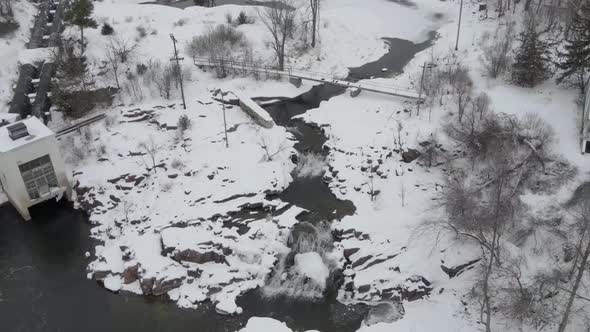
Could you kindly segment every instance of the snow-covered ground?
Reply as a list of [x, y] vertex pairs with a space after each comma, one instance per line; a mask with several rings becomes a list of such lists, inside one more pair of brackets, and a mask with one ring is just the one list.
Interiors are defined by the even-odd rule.
[[[36, 7], [30, 2], [22, 0], [14, 2], [14, 19], [19, 25], [18, 29], [5, 35], [0, 38], [0, 59], [2, 59], [2, 64], [0, 67], [0, 113], [8, 112], [9, 107], [8, 104], [12, 99], [13, 95], [13, 87], [18, 77], [18, 70], [19, 60], [27, 51], [25, 45], [28, 41], [30, 34], [30, 30], [33, 24], [36, 11]], [[0, 189], [0, 204], [6, 202], [7, 198]]]
[[[219, 80], [188, 66], [192, 74], [186, 88], [187, 111], [182, 111], [177, 99], [174, 106], [157, 98], [139, 103], [123, 99], [125, 105], [109, 110], [109, 124], [91, 126], [90, 133], [64, 143], [66, 149], [73, 144], [90, 152], [83, 161], [75, 160], [74, 172], [83, 206], [91, 211], [91, 221], [97, 224], [92, 234], [105, 243], [96, 249], [97, 259], [89, 265], [94, 277], [105, 280], [105, 287], [141, 292], [140, 279], [144, 287], [143, 292], [168, 293], [183, 306], [193, 306], [208, 297], [217, 302], [219, 311], [234, 313], [238, 308], [232, 302], [239, 293], [262, 284], [278, 255], [286, 252], [286, 237], [300, 209], [292, 207], [269, 224], [271, 219], [247, 223], [245, 229], [223, 227], [226, 214], [250, 203], [261, 203], [281, 209], [281, 203], [264, 201], [264, 192], [283, 190], [292, 181], [290, 173], [295, 166], [290, 160], [293, 142], [283, 127], [263, 129], [256, 126], [240, 111], [235, 108], [227, 111], [228, 128], [238, 128], [229, 132], [230, 149], [224, 148], [221, 106], [212, 100], [211, 91], [216, 88], [251, 96], [293, 96], [307, 90], [309, 86], [296, 89], [284, 82], [257, 81], [247, 78]], [[371, 0], [373, 5], [404, 20], [391, 20], [389, 16], [380, 17], [360, 29], [349, 24], [360, 15], [368, 18], [376, 7], [359, 6], [353, 1], [327, 1], [323, 11], [320, 54], [308, 53], [292, 65], [329, 73], [344, 73], [347, 66], [356, 66], [379, 58], [386, 50], [380, 37], [393, 36], [420, 42], [426, 39], [427, 33], [442, 24], [431, 19], [439, 5], [424, 12], [380, 0]], [[166, 61], [170, 56], [170, 32], [182, 43], [216, 25], [224, 22], [227, 12], [235, 16], [242, 10], [256, 17], [255, 7], [225, 6], [210, 8], [191, 7], [184, 10], [156, 5], [140, 5], [106, 1], [96, 4], [96, 17], [113, 25], [116, 37], [134, 40], [138, 46], [133, 64], [151, 59]], [[248, 37], [258, 57], [267, 58], [272, 54], [266, 45], [266, 31], [261, 21], [237, 27]], [[109, 39], [95, 30], [87, 31], [89, 62], [99, 66]], [[396, 254], [403, 251], [408, 232], [397, 232], [399, 240], [389, 246], [363, 249], [352, 258]], [[425, 274], [421, 265], [416, 264], [380, 287], [397, 287], [407, 282], [425, 285], [413, 276]], [[339, 123], [355, 126], [349, 116], [360, 116], [356, 105], [347, 108], [337, 122], [331, 121], [330, 136]], [[191, 119], [192, 127], [182, 137], [173, 129], [182, 113]], [[140, 148], [141, 143], [157, 146], [156, 171], [147, 172], [153, 165], [150, 155], [137, 156], [146, 148]], [[396, 99], [368, 95], [355, 102], [397, 104]], [[389, 265], [369, 261], [358, 270], [366, 269], [367, 273], [391, 269]], [[356, 123], [369, 130], [375, 120], [384, 124], [382, 117], [368, 118], [366, 123]], [[356, 148], [378, 143], [372, 140], [351, 142]], [[356, 245], [352, 238], [339, 243], [339, 250]], [[414, 228], [418, 219], [417, 215], [399, 227]], [[359, 206], [365, 218], [376, 213], [369, 207]], [[372, 282], [359, 274], [356, 285], [365, 286]], [[348, 220], [362, 232], [367, 231], [352, 219], [342, 220], [344, 228]], [[137, 26], [143, 26], [149, 32], [143, 37], [138, 36]], [[344, 178], [351, 191], [358, 181]], [[356, 164], [366, 161], [355, 154], [350, 156]], [[409, 27], [409, 22], [421, 22], [419, 30]], [[343, 188], [335, 189], [338, 195], [348, 198]], [[279, 153], [268, 162], [267, 151]], [[382, 141], [378, 147], [389, 146], [390, 142]], [[359, 203], [363, 202], [365, 194], [359, 193]], [[395, 204], [387, 210], [396, 211], [399, 205]], [[341, 162], [334, 160], [332, 164], [338, 168]], [[313, 275], [327, 274], [323, 269]], [[339, 149], [350, 149], [338, 143]], [[322, 114], [334, 116], [329, 110]], [[371, 300], [366, 293], [362, 299]]]
[[8, 112], [7, 103], [11, 101], [13, 94], [12, 88], [18, 76], [18, 66], [21, 53], [26, 50], [25, 45], [29, 39], [31, 29], [37, 9], [31, 2], [23, 0], [14, 2], [14, 13], [15, 19], [19, 26], [17, 30], [0, 38], [0, 57], [2, 60], [2, 66], [0, 66], [0, 112]]
[[[293, 97], [311, 88], [308, 82], [298, 89], [284, 81], [256, 80], [247, 77], [219, 79], [194, 67], [185, 54], [187, 110], [183, 110], [176, 89], [170, 101], [161, 98], [145, 85], [139, 99], [125, 90], [112, 108], [106, 108], [107, 120], [90, 126], [82, 135], [73, 134], [61, 139], [64, 150], [73, 169], [80, 206], [88, 211], [94, 227], [91, 234], [101, 242], [89, 265], [89, 277], [100, 279], [111, 290], [160, 295], [165, 293], [182, 307], [197, 307], [199, 302], [211, 298], [221, 313], [241, 313], [234, 300], [240, 293], [263, 285], [278, 256], [288, 252], [286, 239], [301, 209], [276, 200], [266, 201], [266, 193], [281, 191], [293, 181], [291, 155], [295, 153], [293, 136], [282, 126], [265, 129], [255, 124], [237, 107], [226, 109], [229, 148], [225, 148], [222, 106], [213, 99], [212, 90], [235, 91], [247, 96]], [[455, 106], [449, 105], [424, 110], [418, 115], [404, 111], [416, 105], [395, 98], [363, 92], [356, 99], [342, 93], [299, 117], [322, 126], [328, 139], [330, 169], [323, 176], [337, 198], [351, 200], [357, 212], [331, 224], [340, 237], [333, 255], [350, 263], [344, 274], [353, 289], [341, 289], [340, 301], [374, 303], [393, 298], [418, 299], [404, 302], [405, 316], [399, 321], [362, 327], [359, 331], [479, 331], [478, 316], [469, 294], [476, 276], [472, 269], [452, 278], [442, 270], [479, 259], [479, 247], [458, 241], [450, 235], [422, 227], [424, 222], [441, 216], [435, 202], [442, 188], [444, 168], [402, 162], [398, 150], [419, 149], [420, 143], [436, 137], [448, 148], [441, 125]], [[422, 65], [435, 55], [449, 55], [455, 44], [457, 1], [422, 0], [409, 7], [387, 0], [324, 0], [322, 6], [319, 48], [289, 58], [289, 65], [317, 72], [342, 75], [349, 68], [376, 60], [387, 51], [381, 37], [396, 37], [422, 43], [430, 30], [438, 30], [439, 36], [432, 47], [418, 54], [398, 77], [378, 81], [399, 86], [414, 87]], [[533, 89], [516, 88], [503, 80], [488, 79], [481, 67], [479, 42], [485, 32], [497, 28], [496, 20], [480, 20], [474, 3], [465, 6], [458, 58], [469, 68], [476, 92], [485, 91], [491, 98], [494, 111], [519, 115], [534, 111], [554, 127], [558, 141], [555, 149], [580, 170], [576, 179], [552, 196], [529, 196], [530, 205], [541, 202], [561, 203], [586, 176], [590, 168], [577, 143], [576, 91], [547, 83]], [[179, 48], [183, 54], [185, 42], [224, 21], [227, 12], [235, 16], [242, 10], [255, 17], [257, 8], [231, 5], [211, 8], [190, 7], [184, 10], [158, 5], [138, 5], [136, 1], [108, 0], [94, 3], [96, 20], [112, 24], [116, 36], [138, 44], [129, 68], [133, 72], [136, 64], [156, 60], [166, 64], [172, 55], [170, 32], [179, 40]], [[236, 27], [247, 36], [258, 59], [272, 59], [266, 28], [259, 21]], [[100, 69], [110, 37], [102, 36], [99, 29], [84, 31], [88, 42], [87, 54], [91, 68]], [[263, 318], [252, 318], [242, 331], [290, 331], [283, 323]], [[307, 265], [320, 265], [321, 258], [313, 255], [295, 257], [296, 265], [307, 272], [310, 278], [322, 279], [327, 273], [323, 265], [312, 271]], [[191, 127], [181, 134], [176, 127], [183, 114], [190, 118]], [[101, 85], [114, 85], [114, 79], [107, 75], [96, 78]], [[261, 206], [281, 213], [261, 212]], [[148, 34], [141, 36], [138, 27], [143, 27]], [[76, 28], [67, 32], [77, 36]]]

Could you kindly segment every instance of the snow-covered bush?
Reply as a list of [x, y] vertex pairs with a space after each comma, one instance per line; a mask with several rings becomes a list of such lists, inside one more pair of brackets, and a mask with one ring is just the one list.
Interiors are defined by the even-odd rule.
[[245, 48], [249, 46], [245, 35], [241, 32], [230, 26], [224, 25], [219, 25], [215, 28], [211, 29], [203, 35], [194, 37], [187, 47], [187, 53], [194, 58], [200, 56], [206, 56], [212, 58], [216, 58], [229, 57], [232, 53], [233, 50]]

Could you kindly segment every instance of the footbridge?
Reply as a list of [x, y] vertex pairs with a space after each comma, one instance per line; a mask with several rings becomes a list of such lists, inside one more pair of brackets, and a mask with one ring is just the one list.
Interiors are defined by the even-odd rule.
[[318, 82], [350, 89], [351, 96], [356, 97], [361, 91], [365, 91], [392, 96], [419, 101], [424, 101], [417, 92], [387, 84], [374, 82], [366, 80], [358, 82], [354, 82], [332, 77], [328, 74], [299, 70], [287, 66], [284, 71], [271, 67], [261, 66], [251, 62], [245, 62], [227, 59], [201, 58], [193, 58], [195, 66], [204, 67], [217, 68], [221, 70], [231, 70], [262, 75], [278, 76], [288, 78], [291, 83], [298, 87], [300, 86], [302, 80]]

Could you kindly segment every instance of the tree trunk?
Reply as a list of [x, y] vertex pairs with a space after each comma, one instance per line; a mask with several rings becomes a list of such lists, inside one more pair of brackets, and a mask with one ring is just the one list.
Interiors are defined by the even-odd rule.
[[311, 46], [314, 47], [315, 47], [316, 41], [316, 37], [317, 13], [315, 13], [313, 14], [312, 31], [312, 39]]
[[579, 267], [577, 276], [575, 281], [574, 286], [571, 292], [567, 303], [566, 308], [561, 321], [559, 325], [558, 332], [564, 332], [567, 326], [570, 313], [571, 309], [586, 268], [588, 262], [588, 258], [590, 255], [590, 241], [588, 241]]
[[282, 72], [284, 70], [284, 66], [285, 50], [286, 36], [283, 36], [283, 37], [280, 48], [279, 61], [279, 68]]
[[486, 268], [485, 277], [484, 276], [483, 295], [484, 299], [483, 300], [483, 307], [485, 310], [486, 315], [486, 319], [485, 324], [486, 332], [491, 332], [491, 308], [489, 292], [489, 278], [493, 268], [494, 253], [490, 250], [490, 260]]
[[117, 87], [120, 91], [120, 86], [117, 73], [117, 69], [114, 69], [114, 74], [116, 83], [117, 85]]
[[80, 40], [81, 48], [81, 52], [83, 55], [84, 51], [84, 39], [83, 26], [80, 26], [81, 36], [81, 42]]

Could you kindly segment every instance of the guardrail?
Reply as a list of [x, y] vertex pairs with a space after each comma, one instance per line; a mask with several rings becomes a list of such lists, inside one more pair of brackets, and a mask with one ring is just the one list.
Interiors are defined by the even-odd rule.
[[60, 137], [61, 136], [72, 132], [79, 129], [80, 128], [86, 126], [103, 119], [107, 116], [103, 113], [80, 122], [70, 126], [61, 130], [56, 133], [56, 137]]

